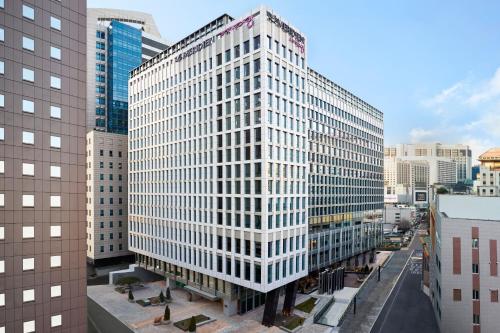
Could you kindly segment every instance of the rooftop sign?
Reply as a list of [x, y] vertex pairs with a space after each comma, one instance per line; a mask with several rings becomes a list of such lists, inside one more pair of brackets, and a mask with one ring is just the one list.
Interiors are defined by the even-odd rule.
[[289, 41], [295, 45], [300, 49], [301, 53], [304, 53], [305, 49], [305, 38], [295, 30], [288, 25], [282, 21], [275, 15], [271, 13], [268, 10], [267, 15], [268, 21], [272, 22], [273, 23], [279, 27], [286, 33], [290, 35], [290, 37]]

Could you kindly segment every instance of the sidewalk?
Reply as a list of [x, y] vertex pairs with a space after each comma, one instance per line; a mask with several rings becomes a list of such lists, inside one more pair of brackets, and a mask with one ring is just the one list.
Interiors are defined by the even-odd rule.
[[402, 250], [395, 252], [391, 259], [381, 271], [381, 279], [379, 283], [377, 280], [377, 273], [373, 274], [371, 278], [366, 283], [364, 287], [357, 295], [357, 302], [356, 315], [354, 315], [352, 309], [345, 317], [339, 332], [354, 333], [369, 333], [383, 307], [386, 300], [389, 296], [393, 287], [397, 282], [400, 275], [409, 257], [415, 248], [418, 248], [419, 244], [418, 237], [413, 237], [408, 250]]

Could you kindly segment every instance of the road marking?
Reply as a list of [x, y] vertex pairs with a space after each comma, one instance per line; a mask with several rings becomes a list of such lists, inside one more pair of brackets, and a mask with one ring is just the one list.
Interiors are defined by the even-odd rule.
[[[392, 287], [387, 297], [382, 305], [381, 309], [377, 315], [375, 321], [371, 324], [369, 332], [371, 333], [376, 322], [377, 321], [380, 314], [384, 308], [387, 301], [394, 290], [400, 279], [402, 274], [406, 271], [406, 267], [414, 252], [415, 252], [415, 248], [412, 253], [412, 254], [409, 255], [407, 260], [396, 280], [396, 282]], [[413, 237], [411, 242], [410, 243], [410, 248], [416, 239], [416, 237]], [[387, 314], [384, 320], [384, 321], [384, 323], [387, 316]]]

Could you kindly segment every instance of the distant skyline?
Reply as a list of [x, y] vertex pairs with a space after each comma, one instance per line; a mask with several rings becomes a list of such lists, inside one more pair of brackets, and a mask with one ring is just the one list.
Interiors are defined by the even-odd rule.
[[362, 1], [356, 2], [334, 1], [300, 1], [214, 1], [188, 0], [180, 1], [88, 0], [88, 7], [136, 10], [152, 14], [162, 36], [170, 43], [174, 43], [224, 13], [237, 17], [262, 4], [270, 7], [307, 35], [309, 66], [384, 112], [385, 143], [389, 145], [399, 143], [422, 142], [462, 143], [471, 146], [475, 165], [477, 156], [493, 146], [500, 146], [500, 63], [497, 56], [500, 52], [500, 2], [484, 1], [479, 3], [460, 1]]

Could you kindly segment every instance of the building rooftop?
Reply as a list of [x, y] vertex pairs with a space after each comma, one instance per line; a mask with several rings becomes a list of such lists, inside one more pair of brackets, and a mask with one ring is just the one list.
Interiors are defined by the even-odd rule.
[[500, 197], [486, 197], [470, 195], [438, 195], [438, 208], [439, 212], [444, 214], [447, 218], [473, 219], [476, 220], [489, 220], [500, 221], [500, 209], [498, 208], [500, 205]]
[[478, 160], [482, 162], [485, 161], [500, 161], [500, 147], [495, 147], [497, 148], [492, 148], [487, 151], [479, 156], [478, 159]]

